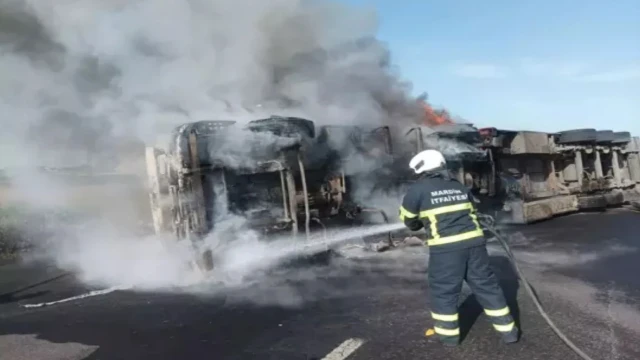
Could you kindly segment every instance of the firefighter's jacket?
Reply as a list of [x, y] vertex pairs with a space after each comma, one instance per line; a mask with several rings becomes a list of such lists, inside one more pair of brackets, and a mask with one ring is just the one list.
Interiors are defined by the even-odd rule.
[[427, 234], [427, 239], [426, 243], [429, 247], [431, 253], [442, 252], [472, 247], [485, 244], [485, 238], [476, 216], [476, 211], [470, 191], [461, 183], [439, 173], [426, 175], [410, 186], [404, 198], [400, 211], [400, 218], [410, 230], [417, 231], [424, 227]]

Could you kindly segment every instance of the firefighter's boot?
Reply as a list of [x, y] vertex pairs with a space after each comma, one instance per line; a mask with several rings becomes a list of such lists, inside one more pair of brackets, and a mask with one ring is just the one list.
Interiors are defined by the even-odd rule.
[[428, 330], [427, 330], [425, 334], [428, 338], [429, 337], [436, 335], [441, 344], [447, 347], [454, 347], [458, 346], [460, 342], [459, 340], [459, 336], [455, 335], [453, 336], [449, 336], [441, 334], [437, 334], [436, 329], [432, 328]]
[[507, 344], [510, 344], [518, 342], [519, 338], [519, 330], [518, 328], [514, 326], [512, 330], [508, 332], [502, 334], [502, 341]]

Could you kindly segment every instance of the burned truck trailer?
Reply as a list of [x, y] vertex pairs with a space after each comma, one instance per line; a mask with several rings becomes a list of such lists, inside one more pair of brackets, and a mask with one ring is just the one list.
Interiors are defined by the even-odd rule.
[[216, 224], [230, 216], [239, 215], [246, 220], [247, 226], [267, 233], [290, 231], [296, 236], [303, 228], [307, 236], [313, 226], [322, 226], [333, 218], [356, 218], [364, 212], [379, 212], [382, 218], [387, 217], [383, 212], [356, 204], [348, 190], [357, 179], [376, 169], [369, 167], [360, 169], [346, 164], [347, 160], [353, 161], [354, 154], [360, 157], [354, 161], [361, 163], [365, 160], [383, 164], [390, 159], [390, 138], [388, 128], [363, 129], [351, 126], [324, 126], [317, 128], [312, 121], [299, 118], [274, 116], [269, 118], [255, 120], [242, 125], [234, 121], [200, 121], [183, 125], [175, 130], [167, 150], [148, 147], [146, 151], [147, 171], [149, 176], [152, 213], [156, 233], [169, 233], [180, 239], [202, 237], [216, 228]]

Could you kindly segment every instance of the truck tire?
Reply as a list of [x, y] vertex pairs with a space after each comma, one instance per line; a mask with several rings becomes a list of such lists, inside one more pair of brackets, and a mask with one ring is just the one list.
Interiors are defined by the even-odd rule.
[[608, 205], [607, 199], [602, 195], [588, 195], [584, 196], [578, 196], [578, 208], [581, 210], [586, 210], [605, 209]]
[[604, 196], [607, 202], [607, 205], [610, 206], [615, 207], [623, 205], [625, 201], [624, 193], [621, 191], [613, 191], [611, 192], [604, 195]]
[[202, 121], [198, 121], [191, 124], [189, 130], [194, 130], [198, 136], [205, 136], [210, 135], [221, 132], [237, 123], [236, 121], [226, 120], [204, 120]]
[[303, 135], [304, 137], [315, 138], [316, 131], [314, 122], [310, 120], [292, 117], [278, 117], [274, 116], [267, 119], [256, 120], [249, 122], [248, 128], [255, 131], [269, 131], [279, 136]]
[[596, 142], [599, 143], [609, 143], [613, 141], [615, 139], [614, 132], [610, 130], [600, 130], [602, 131], [597, 131], [596, 136]]
[[563, 131], [558, 134], [557, 144], [562, 144], [583, 142], [592, 142], [596, 141], [597, 131], [594, 129], [576, 129], [574, 130]]
[[618, 144], [622, 144], [631, 142], [631, 136], [630, 132], [614, 132], [614, 140], [611, 142]]

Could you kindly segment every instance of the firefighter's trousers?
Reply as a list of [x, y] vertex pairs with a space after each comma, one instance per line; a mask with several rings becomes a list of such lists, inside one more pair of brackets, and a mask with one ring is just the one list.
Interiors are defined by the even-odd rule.
[[429, 259], [428, 274], [430, 292], [432, 317], [434, 321], [434, 330], [441, 340], [448, 342], [458, 342], [460, 335], [458, 320], [458, 303], [463, 281], [467, 282], [486, 314], [491, 320], [495, 329], [504, 336], [511, 336], [518, 331], [497, 278], [490, 267], [489, 258], [486, 247], [483, 245], [470, 248], [431, 254]]

